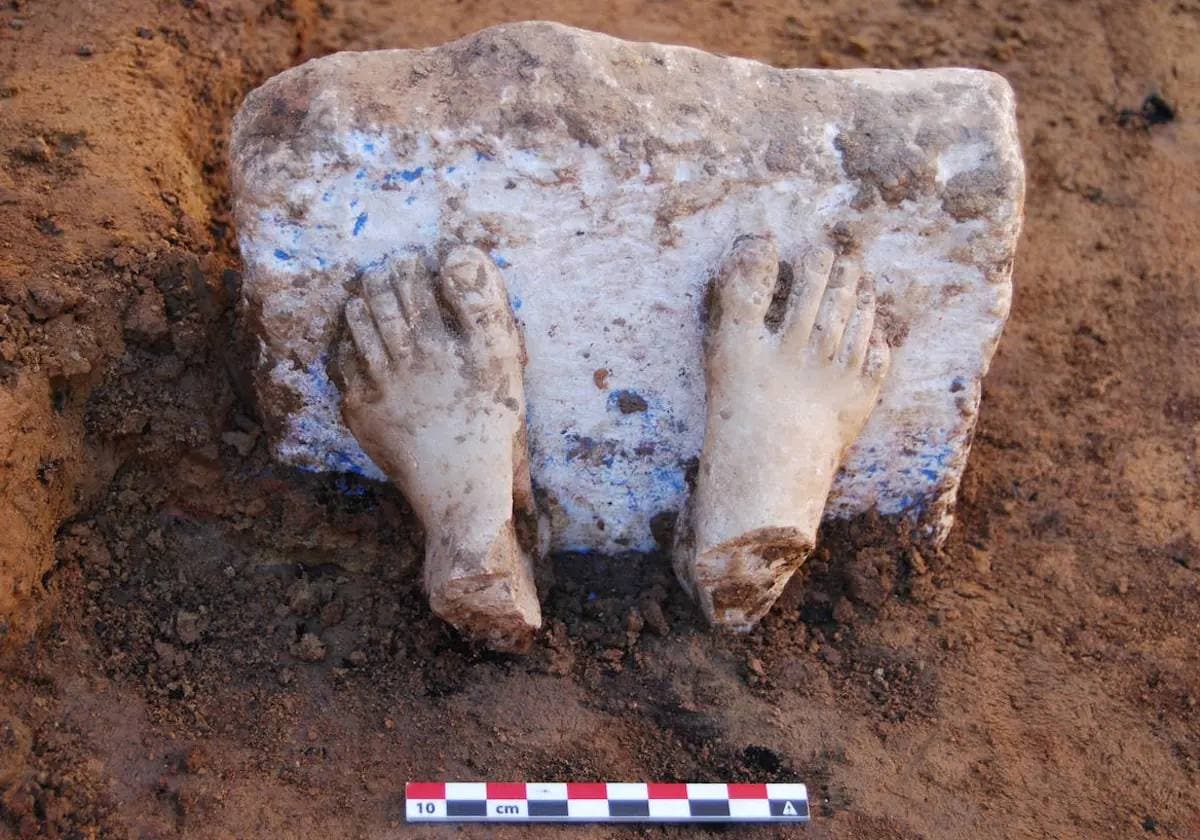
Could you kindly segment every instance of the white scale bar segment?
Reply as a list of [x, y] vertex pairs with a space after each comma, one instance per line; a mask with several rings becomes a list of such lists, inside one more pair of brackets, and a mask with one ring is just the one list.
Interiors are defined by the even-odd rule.
[[767, 799], [772, 800], [803, 800], [807, 801], [807, 790], [806, 785], [797, 783], [766, 783]]
[[599, 800], [584, 799], [582, 800], [567, 800], [568, 814], [571, 820], [598, 821], [608, 821], [610, 814], [607, 800]]
[[567, 783], [527, 783], [526, 788], [528, 801], [567, 801]]
[[446, 800], [487, 800], [487, 787], [486, 783], [446, 783]]
[[606, 786], [608, 800], [645, 800], [648, 798], [647, 785], [644, 783], [608, 783]]
[[761, 799], [732, 799], [729, 804], [731, 819], [756, 821], [769, 820], [771, 815], [770, 801]]
[[687, 787], [688, 800], [720, 800], [728, 798], [728, 788], [726, 784], [703, 784], [689, 783]]
[[658, 799], [649, 801], [649, 813], [651, 821], [664, 821], [687, 820], [691, 817], [689, 802], [685, 799]]

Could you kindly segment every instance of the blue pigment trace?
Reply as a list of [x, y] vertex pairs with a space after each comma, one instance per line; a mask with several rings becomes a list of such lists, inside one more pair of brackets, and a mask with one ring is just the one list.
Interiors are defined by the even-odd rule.
[[[313, 450], [323, 450], [327, 451], [322, 464], [302, 464], [303, 469], [313, 471], [328, 469], [376, 480], [382, 479], [382, 474], [365, 453], [356, 448], [350, 451], [321, 444], [330, 438], [330, 428], [318, 418], [305, 417], [299, 419], [296, 425], [298, 436], [309, 444]], [[305, 369], [312, 396], [326, 404], [338, 406], [341, 400], [340, 393], [327, 374], [328, 354], [323, 353]]]
[[389, 252], [380, 257], [361, 266], [359, 273], [365, 274], [380, 270], [388, 263], [392, 256]]
[[368, 218], [368, 214], [364, 211], [358, 215], [355, 221], [353, 229], [353, 236], [358, 236], [367, 222]]
[[664, 485], [670, 489], [672, 493], [680, 493], [684, 491], [686, 486], [685, 477], [682, 469], [677, 468], [673, 469], [665, 467], [658, 467], [653, 470], [653, 475], [657, 482]]

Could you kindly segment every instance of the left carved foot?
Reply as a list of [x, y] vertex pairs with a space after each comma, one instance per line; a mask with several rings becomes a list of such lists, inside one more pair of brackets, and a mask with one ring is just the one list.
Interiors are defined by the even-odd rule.
[[432, 610], [465, 634], [501, 651], [526, 651], [542, 621], [527, 542], [517, 538], [533, 512], [526, 441], [522, 343], [502, 279], [492, 262], [477, 248], [459, 247], [450, 252], [434, 276], [415, 258], [404, 259], [388, 273], [366, 277], [362, 292], [347, 303], [344, 314], [354, 345], [343, 349], [344, 419], [362, 447], [407, 497], [426, 529], [425, 582]]

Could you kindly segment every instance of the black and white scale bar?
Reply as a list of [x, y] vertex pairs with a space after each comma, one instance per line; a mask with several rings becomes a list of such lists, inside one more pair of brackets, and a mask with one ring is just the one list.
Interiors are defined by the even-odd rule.
[[406, 813], [408, 822], [762, 822], [805, 823], [810, 818], [806, 786], [798, 783], [732, 784], [692, 783], [548, 783], [411, 782], [406, 785]]

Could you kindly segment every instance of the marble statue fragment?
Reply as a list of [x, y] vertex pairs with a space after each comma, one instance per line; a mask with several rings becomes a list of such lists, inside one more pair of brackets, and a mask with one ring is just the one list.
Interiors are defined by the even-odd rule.
[[713, 623], [745, 630], [759, 620], [811, 549], [820, 520], [876, 510], [931, 544], [945, 539], [978, 408], [981, 384], [1007, 316], [1024, 184], [1011, 89], [998, 75], [976, 70], [846, 71], [784, 70], [680, 47], [631, 43], [553, 23], [501, 25], [436, 49], [333, 54], [280, 74], [249, 95], [235, 121], [231, 152], [247, 321], [257, 342], [256, 383], [275, 454], [286, 463], [395, 481], [429, 532], [425, 577], [433, 608], [466, 633], [507, 651], [526, 648], [540, 622], [531, 564], [545, 551], [672, 552], [680, 578]]

